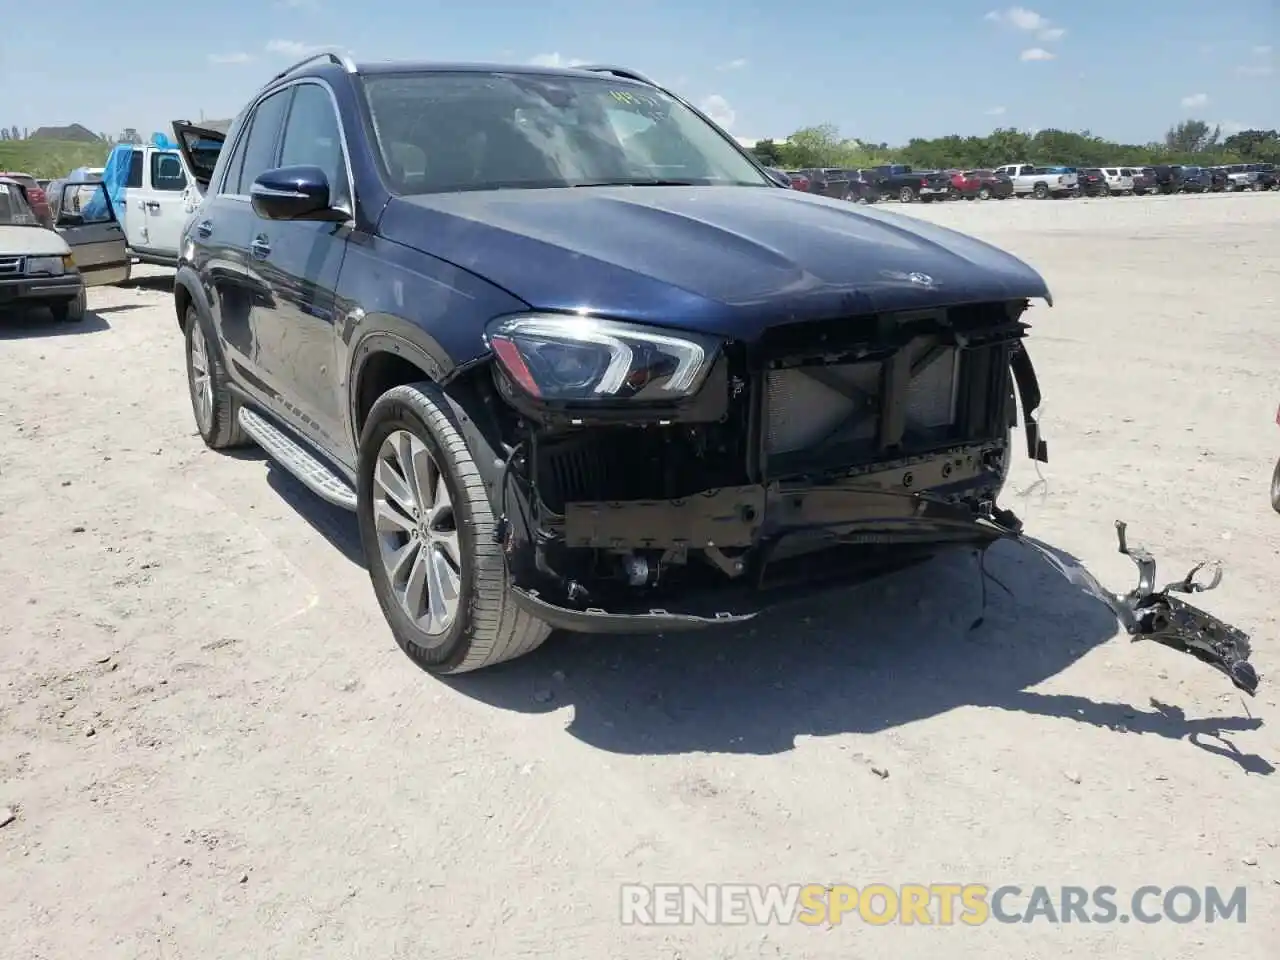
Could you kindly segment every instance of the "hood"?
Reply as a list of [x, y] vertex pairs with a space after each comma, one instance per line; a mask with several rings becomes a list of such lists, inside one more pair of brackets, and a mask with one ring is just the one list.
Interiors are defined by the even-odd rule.
[[479, 275], [538, 310], [584, 309], [612, 317], [705, 331], [744, 340], [756, 339], [769, 326], [796, 321], [1021, 298], [1050, 298], [1045, 281], [1034, 269], [1004, 251], [963, 234], [910, 217], [786, 189], [739, 187], [591, 187], [437, 194], [395, 199], [386, 207], [379, 230], [388, 239], [410, 246]]
[[44, 227], [27, 226], [0, 225], [0, 256], [62, 256], [69, 253], [70, 249], [61, 235]]

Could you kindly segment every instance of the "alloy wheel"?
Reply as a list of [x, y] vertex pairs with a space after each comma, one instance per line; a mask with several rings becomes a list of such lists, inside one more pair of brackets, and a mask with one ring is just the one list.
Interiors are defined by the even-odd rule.
[[212, 421], [213, 409], [213, 388], [207, 343], [201, 326], [198, 320], [193, 320], [190, 335], [190, 387], [197, 424], [203, 434], [208, 432]]
[[409, 431], [396, 430], [385, 439], [379, 449], [373, 475], [373, 514], [381, 558], [392, 592], [407, 617], [423, 632], [434, 637], [446, 633], [458, 618], [463, 564], [455, 511], [443, 472], [424, 442]]

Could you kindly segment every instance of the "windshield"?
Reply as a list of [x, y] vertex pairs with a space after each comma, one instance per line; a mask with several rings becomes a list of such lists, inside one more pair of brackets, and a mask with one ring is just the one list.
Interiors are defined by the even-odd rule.
[[382, 158], [393, 192], [407, 194], [517, 188], [683, 184], [773, 187], [777, 186], [713, 127], [668, 94], [636, 83], [608, 78], [512, 73], [432, 73], [372, 75], [362, 82]]
[[0, 226], [41, 226], [40, 222], [32, 210], [22, 189], [17, 184], [0, 182]]

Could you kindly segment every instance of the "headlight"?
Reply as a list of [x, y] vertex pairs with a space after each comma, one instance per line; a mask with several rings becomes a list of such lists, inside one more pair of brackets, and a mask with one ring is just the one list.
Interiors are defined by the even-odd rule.
[[60, 276], [64, 273], [64, 259], [60, 256], [52, 257], [31, 257], [27, 258], [26, 271], [28, 275], [35, 275]]
[[565, 402], [604, 402], [622, 400], [669, 402], [692, 396], [701, 387], [719, 347], [719, 340], [687, 332], [673, 333], [647, 327], [577, 315], [532, 315], [499, 319], [490, 325], [486, 338], [503, 369], [520, 388], [536, 399]]

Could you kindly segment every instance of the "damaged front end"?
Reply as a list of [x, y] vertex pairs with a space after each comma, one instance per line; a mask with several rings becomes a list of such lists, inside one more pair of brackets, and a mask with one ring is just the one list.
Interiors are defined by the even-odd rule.
[[[780, 325], [750, 343], [569, 315], [535, 315], [501, 319], [489, 328], [495, 387], [513, 414], [502, 430], [510, 450], [498, 504], [516, 595], [531, 612], [558, 627], [594, 632], [672, 630], [747, 619], [778, 598], [792, 601], [804, 590], [828, 588], [929, 556], [944, 545], [985, 545], [1003, 536], [983, 519], [1015, 520], [994, 505], [1009, 469], [1011, 433], [1017, 419], [1015, 381], [1027, 411], [1040, 404], [1034, 373], [1022, 347], [1028, 301], [1020, 300]], [[1048, 456], [1033, 419], [1027, 419], [1029, 453], [1042, 461]]]
[[[1024, 343], [1026, 299], [777, 325], [751, 343], [560, 313], [524, 315], [496, 320], [487, 333], [504, 445], [507, 455], [494, 500], [516, 603], [556, 628], [599, 633], [676, 631], [745, 620], [778, 601], [789, 602], [924, 560], [949, 546], [984, 549], [1002, 538], [1028, 542], [1016, 517], [996, 504], [1007, 477], [1020, 402], [1028, 456], [1048, 461], [1036, 418], [1041, 395]], [[1153, 589], [1120, 603], [1130, 630], [1209, 659], [1205, 644], [1186, 639], [1204, 615]]]

